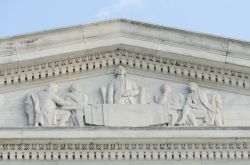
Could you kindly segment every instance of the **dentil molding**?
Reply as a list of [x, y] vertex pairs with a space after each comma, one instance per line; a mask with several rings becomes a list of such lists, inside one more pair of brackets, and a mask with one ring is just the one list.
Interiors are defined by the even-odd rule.
[[80, 73], [85, 74], [92, 71], [104, 71], [105, 69], [112, 68], [120, 64], [124, 65], [128, 68], [144, 71], [151, 73], [157, 73], [159, 80], [165, 75], [170, 75], [175, 76], [180, 78], [191, 79], [194, 81], [198, 81], [210, 83], [214, 84], [218, 84], [235, 88], [250, 89], [249, 74], [232, 70], [209, 66], [210, 65], [204, 65], [177, 60], [172, 59], [167, 57], [165, 58], [151, 54], [146, 54], [138, 52], [126, 50], [127, 49], [117, 49], [114, 51], [107, 51], [102, 53], [96, 54], [92, 54], [71, 58], [63, 59], [65, 60], [52, 61], [48, 63], [44, 63], [37, 65], [33, 65], [5, 70], [0, 70], [0, 86], [5, 87], [7, 86], [40, 80], [57, 77], [63, 75], [67, 75], [75, 73]]

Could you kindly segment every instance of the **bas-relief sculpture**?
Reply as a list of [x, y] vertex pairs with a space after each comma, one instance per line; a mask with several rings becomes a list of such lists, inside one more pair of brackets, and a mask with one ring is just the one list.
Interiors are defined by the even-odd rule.
[[204, 125], [211, 125], [222, 126], [223, 122], [221, 110], [222, 110], [222, 103], [221, 96], [217, 93], [212, 93], [200, 90], [197, 84], [192, 82], [189, 84], [189, 88], [191, 92], [192, 93], [189, 93], [187, 97], [186, 102], [183, 108], [182, 113], [181, 119], [176, 123], [181, 125], [186, 123], [184, 122], [188, 122], [193, 126], [200, 126], [197, 122], [197, 117], [202, 116], [203, 116], [204, 120]]
[[24, 102], [25, 102], [25, 109], [28, 119], [28, 125], [33, 126], [63, 126], [82, 127], [86, 125], [96, 125], [118, 127], [136, 127], [165, 126], [223, 126], [222, 103], [221, 97], [218, 93], [209, 91], [201, 90], [196, 83], [191, 82], [188, 87], [190, 92], [185, 99], [183, 94], [176, 94], [167, 83], [163, 84], [161, 88], [161, 96], [155, 97], [155, 101], [148, 103], [140, 97], [146, 88], [137, 86], [137, 84], [126, 77], [126, 69], [121, 65], [116, 68], [114, 73], [115, 77], [109, 84], [107, 87], [104, 86], [99, 89], [103, 99], [103, 104], [93, 104], [88, 102], [88, 97], [82, 93], [80, 85], [76, 84], [72, 84], [68, 93], [63, 96], [58, 96], [58, 86], [54, 83], [50, 83], [47, 88], [36, 93], [26, 94]]
[[[65, 96], [65, 100], [70, 102], [71, 104], [72, 105], [68, 107], [69, 111], [71, 108], [71, 111], [72, 109], [71, 114], [72, 112], [70, 120], [72, 124], [70, 125], [77, 126], [83, 126], [85, 125], [84, 116], [83, 105], [87, 104], [88, 97], [87, 96], [82, 94], [81, 87], [77, 84], [72, 84], [69, 91], [71, 91]], [[68, 108], [64, 107], [64, 110]]]
[[[58, 90], [58, 86], [54, 83], [50, 83], [47, 88], [37, 93], [36, 95], [34, 94], [30, 96], [26, 96], [26, 102], [31, 105], [26, 105], [26, 113], [33, 118], [34, 116], [34, 119], [30, 119], [28, 120], [34, 122], [35, 127], [36, 126], [66, 126], [66, 122], [67, 122], [71, 114], [69, 111], [59, 110], [58, 106], [74, 105], [74, 104], [63, 99], [57, 95]], [[33, 107], [33, 111], [32, 112], [29, 108]], [[61, 121], [57, 122], [57, 120], [59, 117]]]
[[136, 97], [139, 93], [139, 90], [136, 84], [130, 80], [126, 78], [126, 71], [124, 67], [122, 66], [118, 66], [115, 71], [115, 75], [117, 77], [110, 83], [108, 91], [108, 104], [136, 104], [136, 100], [135, 95]]
[[166, 104], [169, 109], [169, 116], [171, 119], [169, 125], [171, 126], [175, 126], [178, 119], [178, 114], [177, 110], [181, 110], [183, 105], [183, 98], [184, 96], [180, 94], [179, 96], [173, 93], [172, 88], [167, 84], [163, 84], [161, 88], [162, 93], [157, 102], [159, 104]]

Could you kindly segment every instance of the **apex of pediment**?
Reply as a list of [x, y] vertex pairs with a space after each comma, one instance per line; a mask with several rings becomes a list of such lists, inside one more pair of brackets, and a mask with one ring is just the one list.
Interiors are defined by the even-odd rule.
[[151, 24], [138, 21], [123, 19], [115, 19], [113, 20], [100, 21], [94, 23], [84, 24], [30, 33], [21, 35], [0, 38], [0, 68], [7, 68], [11, 66], [20, 66], [25, 65], [50, 58], [56, 59], [69, 57], [75, 54], [82, 54], [87, 51], [95, 51], [103, 49], [109, 49], [123, 45], [129, 46], [129, 49], [133, 49], [146, 52], [151, 52], [155, 54], [161, 54], [164, 56], [170, 56], [174, 58], [181, 58], [186, 60], [207, 63], [214, 65], [223, 65], [223, 67], [233, 67], [237, 70], [244, 70], [245, 67], [250, 67], [249, 61], [250, 51], [250, 43], [248, 42], [208, 34], [200, 33], [168, 27]]

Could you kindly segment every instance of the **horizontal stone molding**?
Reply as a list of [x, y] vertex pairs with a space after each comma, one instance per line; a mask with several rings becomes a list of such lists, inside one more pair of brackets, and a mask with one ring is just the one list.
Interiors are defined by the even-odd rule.
[[143, 54], [139, 52], [131, 51], [124, 49], [117, 49], [114, 51], [107, 51], [102, 53], [96, 54], [91, 54], [79, 57], [74, 58], [70, 58], [58, 61], [52, 61], [48, 63], [44, 63], [39, 65], [20, 67], [21, 68], [14, 68], [0, 71], [0, 86], [6, 86], [35, 81], [36, 80], [42, 80], [53, 77], [57, 77], [62, 75], [66, 75], [76, 73], [83, 73], [94, 71], [102, 71], [108, 68], [114, 67], [120, 64], [130, 68], [149, 72], [153, 73], [157, 73], [161, 75], [169, 75], [176, 76], [181, 78], [190, 79], [198, 81], [203, 81], [209, 83], [215, 83], [235, 88], [249, 89], [250, 87], [249, 74], [226, 69], [209, 66], [193, 63], [182, 61], [174, 60], [170, 58], [166, 57], [162, 57], [151, 54]]
[[3, 142], [8, 139], [12, 139], [19, 143], [21, 138], [23, 142], [30, 142], [24, 140], [27, 139], [38, 140], [45, 139], [43, 140], [50, 139], [51, 143], [54, 140], [58, 142], [61, 139], [83, 139], [88, 142], [92, 142], [94, 138], [96, 142], [99, 138], [110, 142], [114, 142], [113, 140], [109, 141], [111, 139], [126, 139], [124, 140], [132, 139], [133, 143], [138, 138], [140, 143], [140, 139], [148, 140], [153, 139], [158, 139], [158, 142], [166, 142], [170, 140], [173, 142], [180, 141], [191, 142], [193, 141], [208, 142], [220, 141], [224, 142], [228, 141], [236, 143], [237, 142], [247, 142], [250, 138], [250, 127], [163, 127], [165, 126], [160, 127], [138, 128], [115, 127], [89, 126], [83, 127], [43, 127], [34, 127], [14, 128], [10, 127], [6, 128], [0, 128], [0, 140]]
[[[72, 129], [58, 128], [14, 128], [7, 130], [3, 128], [0, 131], [1, 138], [0, 149], [0, 160], [163, 160], [167, 161], [176, 160], [250, 160], [249, 137], [249, 128], [224, 127], [224, 128], [195, 128], [138, 128], [134, 129], [130, 128], [83, 128]], [[5, 137], [6, 133], [13, 137]], [[245, 138], [240, 140], [237, 137]], [[245, 136], [241, 135], [245, 133]]]
[[97, 144], [93, 143], [89, 144], [56, 144], [48, 143], [46, 144], [8, 144], [0, 145], [0, 160], [170, 160], [238, 160], [249, 160], [249, 149], [246, 144], [242, 143], [230, 144], [225, 143], [221, 144], [217, 143], [211, 144], [167, 144], [169, 143], [161, 144], [143, 144], [145, 143], [137, 144]]

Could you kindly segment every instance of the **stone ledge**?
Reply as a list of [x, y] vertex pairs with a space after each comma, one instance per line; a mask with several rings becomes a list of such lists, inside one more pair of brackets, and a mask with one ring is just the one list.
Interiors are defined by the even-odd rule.
[[152, 128], [111, 128], [95, 127], [73, 128], [45, 128], [30, 128], [28, 127], [24, 128], [0, 128], [0, 140], [11, 139], [87, 139], [135, 139], [160, 139], [164, 140], [171, 139], [177, 139], [182, 140], [189, 139], [193, 139], [197, 141], [204, 139], [229, 139], [237, 141], [241, 139], [250, 140], [250, 127], [190, 127], [192, 128], [184, 127], [176, 127], [162, 128], [158, 127]]
[[249, 151], [249, 147], [250, 127], [219, 127], [215, 128], [211, 127], [171, 127], [165, 128], [161, 127], [147, 128], [121, 128], [95, 127], [73, 128], [30, 128], [0, 128], [0, 160], [11, 161], [57, 161], [61, 160], [82, 161], [93, 161], [97, 160], [106, 161], [112, 161], [116, 160], [123, 161], [129, 161], [134, 160], [147, 161], [151, 160], [158, 161], [191, 161], [202, 162], [211, 160], [218, 161], [224, 160], [229, 161], [238, 160], [250, 160]]

